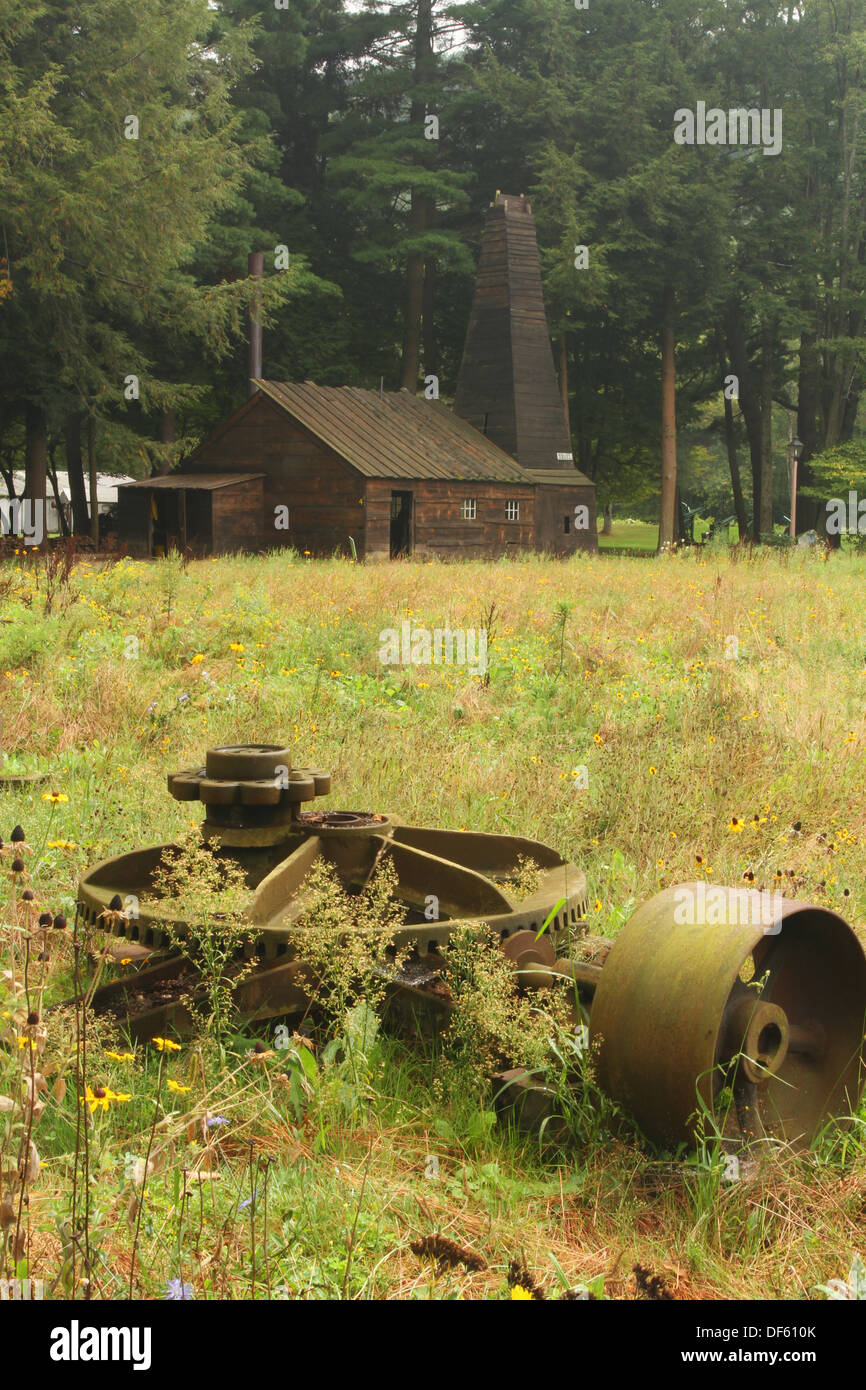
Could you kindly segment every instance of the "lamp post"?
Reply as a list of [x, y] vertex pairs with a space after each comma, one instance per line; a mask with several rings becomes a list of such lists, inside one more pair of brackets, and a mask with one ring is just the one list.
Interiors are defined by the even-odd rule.
[[804, 448], [803, 442], [796, 436], [789, 441], [790, 477], [790, 538], [796, 539], [796, 516], [797, 494], [798, 461]]

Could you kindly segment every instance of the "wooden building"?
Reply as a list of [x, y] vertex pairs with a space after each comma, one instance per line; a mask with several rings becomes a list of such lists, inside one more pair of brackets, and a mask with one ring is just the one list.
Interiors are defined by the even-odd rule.
[[256, 392], [171, 475], [138, 481], [119, 489], [119, 531], [133, 554], [154, 556], [172, 544], [202, 554], [270, 549], [284, 545], [319, 556], [354, 548], [361, 559], [387, 559], [409, 554], [458, 558], [497, 556], [526, 548], [558, 554], [597, 550], [595, 485], [574, 467], [567, 423], [558, 391], [546, 322], [533, 220], [527, 200], [499, 195], [487, 215], [479, 272], [454, 409], [416, 395], [255, 379]]
[[120, 489], [119, 531], [134, 554], [152, 555], [172, 544], [205, 554], [289, 546], [318, 555], [347, 550], [350, 536], [361, 558], [387, 559], [403, 554], [479, 557], [538, 547], [542, 532], [546, 548], [561, 554], [586, 545], [594, 515], [593, 486], [574, 470], [528, 471], [443, 405], [411, 395], [258, 380], [259, 390], [187, 460], [181, 473], [138, 481]]

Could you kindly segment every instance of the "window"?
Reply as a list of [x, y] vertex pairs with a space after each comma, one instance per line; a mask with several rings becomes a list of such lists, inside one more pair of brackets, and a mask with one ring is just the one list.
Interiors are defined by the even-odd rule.
[[461, 519], [468, 520], [476, 520], [476, 499], [463, 499], [461, 503]]
[[564, 534], [570, 534], [570, 516], [566, 515], [564, 518]]
[[506, 520], [511, 521], [519, 521], [520, 517], [520, 503], [516, 500], [506, 500]]

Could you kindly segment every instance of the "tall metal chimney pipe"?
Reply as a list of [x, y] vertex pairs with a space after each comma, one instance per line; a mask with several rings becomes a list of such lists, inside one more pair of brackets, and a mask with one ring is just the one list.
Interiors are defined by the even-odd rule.
[[[251, 306], [249, 314], [248, 386], [248, 396], [253, 396], [259, 389], [254, 383], [254, 379], [262, 377], [262, 326], [260, 317], [261, 293], [257, 291], [256, 296]], [[264, 268], [264, 253], [250, 253], [248, 257], [248, 275], [262, 281]]]

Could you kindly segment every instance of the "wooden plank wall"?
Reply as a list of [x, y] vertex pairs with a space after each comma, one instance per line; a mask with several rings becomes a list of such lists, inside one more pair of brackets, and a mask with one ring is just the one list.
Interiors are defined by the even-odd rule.
[[211, 514], [212, 554], [219, 554], [260, 549], [263, 544], [262, 528], [263, 522], [263, 478], [248, 481], [216, 489], [211, 492]]
[[[546, 317], [534, 220], [531, 214], [520, 211], [510, 203], [506, 214], [509, 290], [510, 294], [513, 379], [517, 436], [515, 455], [523, 467], [551, 469], [565, 466], [570, 460], [572, 446], [558, 385]], [[569, 460], [557, 459], [560, 453], [569, 454]]]
[[[535, 543], [536, 549], [559, 555], [568, 555], [578, 550], [593, 553], [598, 551], [595, 493], [595, 487], [586, 485], [564, 486], [537, 484], [536, 489], [536, 526]], [[575, 506], [587, 506], [589, 513], [589, 528], [584, 530], [575, 530]], [[566, 533], [564, 527], [564, 519], [567, 515], [570, 520], [570, 531]]]
[[[390, 551], [390, 504], [392, 491], [411, 491], [414, 499], [412, 553], [419, 556], [461, 559], [494, 557], [521, 549], [532, 549], [534, 534], [534, 489], [526, 484], [431, 480], [368, 479], [366, 485], [367, 515], [366, 559], [388, 559]], [[461, 503], [464, 498], [476, 499], [476, 521], [463, 520], [461, 516]], [[512, 523], [506, 520], [506, 499], [520, 502], [520, 520]]]
[[488, 436], [524, 467], [549, 469], [569, 466], [571, 443], [556, 376], [546, 316], [534, 220], [525, 200], [500, 195], [501, 202], [487, 210], [477, 279], [455, 399], [455, 412], [483, 432], [486, 415]]
[[152, 494], [148, 490], [135, 488], [127, 489], [120, 487], [118, 491], [118, 534], [128, 547], [129, 554], [136, 557], [148, 557], [150, 553], [150, 527], [149, 523], [151, 499]]
[[486, 216], [475, 288], [454, 403], [455, 413], [466, 420], [512, 457], [517, 455], [517, 423], [515, 415], [507, 235], [504, 207], [489, 209]]
[[[202, 456], [184, 467], [197, 472], [265, 472], [260, 531], [256, 547], [270, 549], [288, 545], [315, 555], [348, 552], [348, 537], [352, 535], [362, 555], [364, 526], [363, 478], [314, 439], [262, 394], [251, 409], [234, 426], [202, 451]], [[289, 508], [289, 529], [276, 529], [277, 507]]]

